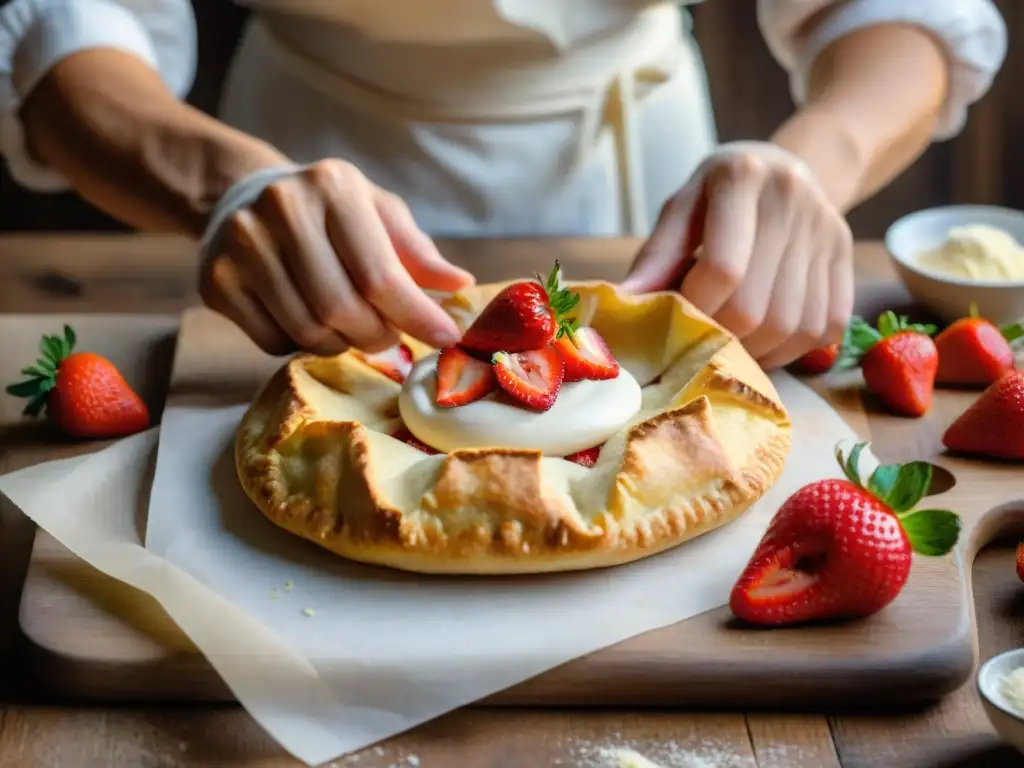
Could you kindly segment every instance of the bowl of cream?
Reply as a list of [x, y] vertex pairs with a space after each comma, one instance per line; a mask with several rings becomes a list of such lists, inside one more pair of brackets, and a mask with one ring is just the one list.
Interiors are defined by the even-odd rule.
[[898, 273], [914, 300], [945, 321], [950, 322], [968, 315], [972, 304], [976, 305], [979, 315], [999, 325], [1024, 319], [1024, 212], [995, 206], [961, 205], [927, 209], [910, 214], [896, 221], [885, 234], [885, 246]]
[[1024, 649], [1015, 649], [994, 656], [980, 666], [977, 673], [976, 682], [978, 692], [987, 716], [996, 731], [1003, 741], [1011, 745], [1024, 755]]

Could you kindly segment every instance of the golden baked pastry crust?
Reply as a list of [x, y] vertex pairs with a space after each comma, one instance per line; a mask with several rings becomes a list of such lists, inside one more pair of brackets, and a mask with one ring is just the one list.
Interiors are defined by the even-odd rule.
[[[643, 408], [631, 424], [606, 443], [593, 469], [533, 451], [496, 448], [428, 455], [390, 436], [401, 426], [396, 403], [401, 387], [348, 352], [335, 358], [295, 357], [279, 370], [258, 393], [237, 429], [235, 456], [240, 481], [250, 498], [276, 525], [354, 561], [425, 573], [504, 574], [575, 570], [622, 564], [659, 552], [735, 520], [778, 479], [790, 447], [790, 421], [770, 380], [734, 337], [673, 292], [628, 297], [602, 281], [568, 283], [582, 295], [576, 314], [603, 335], [617, 359], [643, 386]], [[464, 330], [505, 283], [477, 286], [441, 302]], [[435, 351], [405, 337], [417, 360]]]

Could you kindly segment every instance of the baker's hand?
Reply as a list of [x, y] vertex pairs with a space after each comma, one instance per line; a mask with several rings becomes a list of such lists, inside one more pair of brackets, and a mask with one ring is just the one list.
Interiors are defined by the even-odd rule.
[[432, 346], [445, 346], [459, 339], [458, 326], [422, 289], [452, 291], [473, 283], [472, 276], [444, 260], [429, 237], [418, 228], [403, 200], [373, 184], [354, 166], [339, 160], [325, 160], [267, 186], [255, 203], [234, 213], [219, 232], [216, 251], [203, 265], [199, 287], [204, 303], [237, 323], [261, 348], [272, 354], [286, 354], [300, 349], [323, 355], [339, 354], [350, 346], [374, 353], [395, 344], [400, 330]]
[[833, 206], [805, 166], [787, 152], [768, 143], [746, 142], [724, 145], [702, 164], [688, 183], [665, 204], [653, 232], [637, 256], [622, 287], [634, 293], [680, 287], [683, 296], [738, 336], [752, 356], [766, 369], [787, 365], [809, 350], [840, 341], [852, 313], [854, 294], [851, 232], [842, 214]]

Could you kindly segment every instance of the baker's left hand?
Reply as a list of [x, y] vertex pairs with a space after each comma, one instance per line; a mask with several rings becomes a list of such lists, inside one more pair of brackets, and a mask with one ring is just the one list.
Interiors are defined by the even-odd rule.
[[839, 342], [851, 317], [854, 295], [852, 234], [846, 222], [801, 161], [775, 145], [757, 142], [741, 142], [723, 145], [701, 165], [686, 185], [665, 203], [652, 234], [640, 250], [622, 287], [634, 293], [679, 287], [684, 297], [739, 337], [750, 354], [766, 369], [787, 365], [811, 349]]

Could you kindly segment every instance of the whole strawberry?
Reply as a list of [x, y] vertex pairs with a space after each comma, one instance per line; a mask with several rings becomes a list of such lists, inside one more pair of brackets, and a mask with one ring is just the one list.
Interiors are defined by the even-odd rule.
[[847, 368], [860, 364], [866, 385], [888, 408], [897, 414], [914, 417], [922, 416], [930, 410], [933, 401], [934, 387], [939, 362], [937, 349], [931, 335], [936, 329], [934, 325], [913, 324], [889, 311], [879, 317], [877, 328], [872, 327], [861, 318], [854, 317], [847, 331], [837, 368]]
[[847, 479], [825, 479], [801, 488], [782, 505], [732, 591], [729, 604], [733, 614], [749, 623], [770, 626], [790, 625], [816, 620], [854, 618], [870, 615], [887, 606], [904, 587], [911, 569], [912, 551], [931, 556], [946, 554], [956, 544], [962, 525], [959, 517], [951, 511], [935, 509], [912, 510], [930, 486], [933, 466], [925, 462], [878, 466], [865, 485], [859, 477], [858, 460], [867, 443], [858, 443], [847, 460], [836, 454]]
[[1024, 461], [1024, 371], [1011, 371], [987, 388], [970, 407], [951, 424], [943, 435], [943, 444], [951, 451], [1005, 460]]
[[1024, 328], [1019, 324], [1012, 324], [1001, 328], [978, 316], [976, 306], [972, 305], [970, 315], [954, 322], [936, 336], [935, 341], [939, 357], [939, 364], [936, 381], [940, 385], [985, 387], [998, 380], [1007, 372], [1015, 369], [1015, 358], [1011, 343], [1024, 337]]
[[792, 364], [793, 369], [800, 373], [808, 375], [819, 375], [828, 372], [836, 363], [840, 355], [840, 344], [833, 344], [828, 346], [809, 351]]
[[74, 437], [91, 438], [109, 438], [123, 436], [145, 430], [149, 425], [148, 407], [127, 383], [113, 364], [102, 356], [87, 352], [74, 352], [76, 337], [73, 329], [65, 324], [63, 337], [44, 336], [41, 343], [42, 356], [33, 366], [23, 369], [22, 373], [31, 378], [5, 388], [8, 394], [30, 400], [22, 413], [35, 418], [45, 409], [48, 417], [61, 430]]
[[516, 353], [546, 348], [567, 330], [575, 326], [563, 317], [579, 303], [580, 295], [561, 286], [561, 270], [557, 260], [545, 284], [538, 276], [537, 281], [520, 281], [507, 286], [490, 302], [467, 330], [459, 344], [463, 349], [488, 357], [498, 352]]

